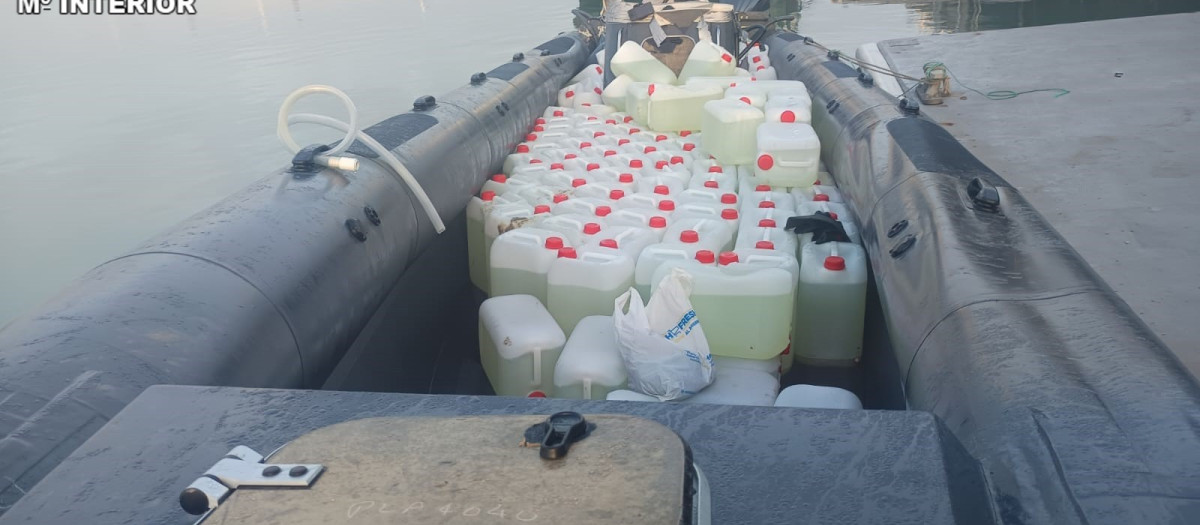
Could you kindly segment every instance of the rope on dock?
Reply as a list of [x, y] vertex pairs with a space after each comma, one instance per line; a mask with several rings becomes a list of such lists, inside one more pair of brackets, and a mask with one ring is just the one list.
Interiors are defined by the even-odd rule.
[[928, 79], [933, 71], [939, 68], [943, 70], [960, 85], [965, 89], [985, 97], [990, 100], [1005, 100], [1012, 99], [1024, 94], [1039, 92], [1057, 92], [1052, 98], [1057, 98], [1070, 93], [1069, 90], [1061, 88], [1041, 88], [1021, 91], [1007, 90], [995, 90], [986, 92], [982, 92], [965, 84], [944, 63], [935, 61], [925, 63], [923, 69]]
[[1071, 92], [1065, 88], [1041, 88], [1021, 91], [1009, 90], [995, 90], [984, 92], [971, 87], [962, 82], [943, 62], [933, 61], [925, 63], [923, 67], [924, 78], [910, 76], [888, 68], [861, 61], [838, 50], [831, 49], [806, 36], [803, 42], [834, 55], [840, 59], [855, 65], [864, 70], [890, 76], [913, 83], [899, 95], [902, 97], [922, 82], [931, 83], [937, 81], [933, 76], [934, 72], [939, 69], [943, 70], [960, 85], [965, 89], [980, 95], [990, 100], [1009, 100], [1024, 94], [1040, 92], [1053, 92], [1057, 93], [1051, 98], [1058, 98]]

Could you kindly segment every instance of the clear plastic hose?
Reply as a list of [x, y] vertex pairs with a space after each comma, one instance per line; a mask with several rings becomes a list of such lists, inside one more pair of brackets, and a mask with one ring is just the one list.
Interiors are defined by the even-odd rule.
[[[298, 89], [289, 94], [281, 106], [277, 123], [277, 134], [283, 144], [293, 153], [299, 152], [302, 148], [292, 137], [289, 128], [290, 124], [303, 123], [323, 125], [346, 133], [346, 137], [332, 149], [316, 157], [316, 162], [326, 166], [351, 171], [357, 170], [358, 160], [352, 157], [340, 157], [339, 155], [347, 150], [356, 139], [377, 154], [381, 160], [401, 178], [413, 193], [429, 218], [437, 233], [445, 232], [445, 226], [436, 209], [419, 183], [390, 151], [358, 128], [358, 117], [356, 108], [349, 96], [337, 88], [323, 85], [309, 85]], [[325, 115], [302, 113], [288, 116], [296, 101], [306, 96], [319, 93], [331, 94], [339, 98], [347, 108], [350, 118], [349, 124]]]

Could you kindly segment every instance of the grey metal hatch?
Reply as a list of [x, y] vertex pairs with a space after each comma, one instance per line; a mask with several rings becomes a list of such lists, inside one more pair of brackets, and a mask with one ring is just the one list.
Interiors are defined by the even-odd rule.
[[642, 418], [618, 415], [587, 416], [588, 433], [555, 459], [544, 459], [537, 443], [528, 442], [526, 431], [547, 419], [543, 416], [520, 416], [420, 417], [387, 417], [355, 420], [324, 427], [297, 438], [269, 458], [269, 464], [320, 465], [325, 469], [309, 488], [255, 487], [238, 489], [201, 521], [205, 523], [304, 524], [497, 523], [632, 523], [663, 524], [696, 523], [696, 481], [686, 445], [670, 428]]

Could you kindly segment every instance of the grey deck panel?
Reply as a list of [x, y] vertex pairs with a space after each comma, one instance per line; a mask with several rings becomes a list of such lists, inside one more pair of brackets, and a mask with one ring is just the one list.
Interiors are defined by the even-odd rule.
[[[921, 76], [924, 63], [939, 60], [958, 78], [951, 83], [954, 94], [942, 106], [922, 106], [922, 112], [938, 121], [979, 158], [1017, 188], [1162, 339], [1194, 375], [1200, 376], [1200, 332], [1194, 324], [1200, 317], [1200, 278], [1196, 269], [1200, 257], [1200, 99], [1200, 14], [1192, 13], [949, 35], [936, 35], [879, 42], [879, 47], [892, 67], [908, 75]], [[1014, 99], [994, 101], [965, 90], [959, 80], [980, 91], [1064, 88], [1072, 93], [1056, 98], [1048, 92], [1026, 94]]]
[[935, 416], [917, 411], [855, 411], [549, 399], [171, 386], [150, 387], [78, 449], [0, 519], [0, 524], [134, 523], [189, 524], [194, 519], [178, 508], [177, 494], [231, 448], [241, 443], [264, 453], [318, 428], [347, 420], [383, 416], [494, 414], [548, 414], [567, 409], [586, 414], [621, 413], [644, 417], [665, 424], [683, 437], [713, 488], [713, 523], [980, 523], [993, 521], [977, 466]]

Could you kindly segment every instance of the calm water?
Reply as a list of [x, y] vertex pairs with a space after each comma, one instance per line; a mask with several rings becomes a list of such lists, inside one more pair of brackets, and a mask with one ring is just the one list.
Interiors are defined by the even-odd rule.
[[[0, 9], [0, 197], [0, 325], [41, 302], [77, 276], [241, 188], [290, 159], [274, 137], [275, 114], [285, 94], [304, 84], [320, 83], [338, 86], [355, 98], [363, 122], [370, 123], [406, 110], [417, 95], [442, 93], [467, 81], [471, 73], [488, 69], [572, 26], [570, 8], [596, 9], [596, 0], [356, 0], [202, 0], [195, 17], [59, 16], [17, 17], [10, 5]], [[775, 1], [774, 13], [802, 12], [797, 29], [830, 46], [848, 51], [865, 42], [932, 33], [970, 31], [1197, 10], [1195, 0], [866, 1], [844, 0]], [[317, 102], [301, 110], [339, 112], [339, 106]]]

